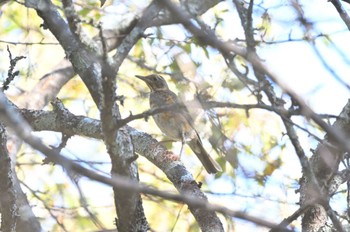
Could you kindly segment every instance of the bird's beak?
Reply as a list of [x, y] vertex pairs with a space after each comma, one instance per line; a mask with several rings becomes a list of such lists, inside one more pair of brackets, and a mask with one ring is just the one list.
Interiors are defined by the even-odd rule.
[[146, 76], [135, 75], [135, 77], [136, 77], [144, 81], [148, 87], [152, 90], [152, 86], [150, 82], [150, 79]]
[[136, 77], [146, 82], [146, 84], [148, 80], [146, 76], [135, 75], [135, 77]]

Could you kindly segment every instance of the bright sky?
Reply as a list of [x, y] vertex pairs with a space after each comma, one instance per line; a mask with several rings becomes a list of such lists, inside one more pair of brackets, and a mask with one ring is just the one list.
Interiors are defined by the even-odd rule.
[[[293, 89], [302, 95], [307, 102], [318, 112], [338, 115], [350, 96], [348, 89], [334, 79], [333, 75], [323, 65], [310, 45], [305, 42], [296, 42], [292, 43], [284, 43], [277, 45], [268, 47], [262, 55], [271, 69]], [[309, 0], [307, 1], [301, 1], [303, 6], [305, 16], [311, 22], [315, 22], [314, 27], [316, 30], [313, 35], [324, 33], [330, 35], [335, 45], [342, 53], [338, 53], [334, 48], [333, 44], [329, 44], [322, 38], [316, 39], [316, 45], [322, 55], [331, 69], [335, 70], [336, 74], [349, 85], [350, 81], [349, 75], [350, 71], [349, 60], [350, 48], [349, 43], [350, 39], [350, 35], [345, 25], [341, 20], [333, 5], [329, 1]], [[287, 40], [290, 32], [292, 38], [300, 38], [299, 23], [295, 22], [292, 32], [289, 27], [277, 26], [272, 29], [272, 33], [276, 40]], [[277, 13], [279, 19], [284, 20], [288, 20], [287, 16], [296, 17], [291, 14], [282, 12], [277, 9], [272, 13]], [[342, 4], [346, 7], [350, 5]]]

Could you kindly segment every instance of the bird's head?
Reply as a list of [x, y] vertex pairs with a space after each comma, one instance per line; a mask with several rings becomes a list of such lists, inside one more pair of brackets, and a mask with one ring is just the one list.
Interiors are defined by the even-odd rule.
[[136, 75], [136, 77], [144, 81], [151, 90], [152, 91], [164, 90], [168, 90], [169, 89], [167, 84], [165, 80], [162, 76], [155, 74], [151, 74], [153, 75], [144, 76]]

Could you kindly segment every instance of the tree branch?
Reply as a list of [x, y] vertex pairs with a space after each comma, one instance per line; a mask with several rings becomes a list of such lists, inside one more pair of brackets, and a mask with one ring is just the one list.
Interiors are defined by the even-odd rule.
[[18, 207], [16, 199], [16, 192], [14, 187], [14, 183], [11, 166], [11, 160], [7, 148], [7, 139], [6, 132], [4, 126], [0, 122], [0, 184], [1, 188], [0, 189], [0, 201], [1, 221], [1, 225], [0, 227], [2, 231], [7, 232], [13, 232], [17, 231], [16, 229], [17, 223]]
[[347, 141], [343, 131], [338, 128], [336, 129], [330, 126], [305, 103], [303, 99], [290, 88], [281, 81], [279, 79], [272, 71], [268, 69], [257, 55], [253, 53], [248, 53], [245, 48], [240, 47], [234, 44], [235, 43], [223, 42], [218, 39], [216, 35], [210, 30], [206, 27], [202, 25], [200, 28], [193, 24], [190, 20], [192, 17], [182, 11], [169, 0], [161, 0], [172, 12], [175, 15], [182, 20], [181, 22], [199, 41], [203, 43], [211, 46], [217, 49], [224, 54], [228, 54], [232, 53], [237, 54], [245, 58], [258, 70], [262, 73], [266, 75], [273, 81], [277, 84], [288, 94], [296, 101], [301, 108], [302, 115], [308, 118], [310, 118], [323, 129], [333, 138], [338, 142], [342, 149], [350, 153], [350, 145]]
[[341, 18], [347, 27], [349, 31], [350, 29], [350, 18], [348, 14], [344, 8], [343, 7], [340, 1], [338, 0], [330, 0], [330, 1], [334, 6], [338, 12]]
[[[182, 168], [174, 166], [165, 171], [165, 166], [163, 161], [159, 166], [165, 172], [171, 181], [176, 181], [175, 186], [180, 189], [181, 195], [161, 191], [142, 185], [130, 181], [130, 179], [117, 175], [110, 178], [92, 171], [59, 154], [56, 150], [51, 149], [47, 147], [37, 138], [32, 135], [30, 127], [18, 112], [14, 106], [9, 103], [4, 94], [0, 91], [0, 118], [6, 125], [10, 127], [27, 143], [35, 149], [41, 152], [48, 157], [48, 159], [62, 166], [71, 174], [75, 173], [114, 187], [122, 188], [128, 191], [153, 195], [179, 202], [183, 202], [187, 204], [192, 208], [196, 209], [197, 212], [192, 212], [197, 219], [196, 213], [211, 212], [217, 211], [229, 216], [235, 217], [251, 221], [257, 224], [271, 228], [278, 228], [276, 224], [251, 216], [239, 211], [231, 210], [225, 207], [211, 204], [208, 203], [204, 194], [200, 191], [191, 174], [186, 171], [182, 165]], [[51, 130], [55, 131], [56, 129], [69, 130], [73, 133], [89, 135], [92, 135], [89, 127], [90, 123], [95, 130], [95, 136], [99, 135], [102, 139], [101, 126], [97, 120], [86, 118], [81, 116], [79, 117], [69, 114], [57, 115], [57, 113], [40, 111], [26, 110], [25, 116], [31, 114], [32, 119], [36, 118], [34, 126], [39, 126], [39, 121], [42, 121]], [[129, 127], [126, 127], [132, 137], [133, 142], [137, 152], [142, 153], [150, 153], [154, 154], [153, 151], [145, 150], [144, 143], [140, 140], [147, 140], [147, 136]], [[85, 126], [73, 128], [72, 125], [68, 125], [67, 122], [76, 122], [79, 120]], [[48, 118], [55, 118], [59, 121], [60, 126], [48, 122]], [[157, 150], [164, 149], [158, 143], [153, 144], [158, 146]], [[174, 174], [182, 173], [182, 178], [175, 177]], [[140, 147], [135, 146], [136, 142], [137, 143], [141, 143]], [[78, 128], [83, 129], [83, 131], [77, 132]], [[73, 121], [71, 117], [77, 117]], [[287, 229], [282, 231], [291, 231]], [[181, 183], [177, 182], [181, 179]], [[221, 231], [219, 230], [211, 230], [214, 231]]]

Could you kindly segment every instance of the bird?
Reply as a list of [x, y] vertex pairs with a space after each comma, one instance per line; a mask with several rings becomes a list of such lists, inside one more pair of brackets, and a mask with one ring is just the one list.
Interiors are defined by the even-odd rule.
[[[187, 109], [183, 108], [179, 108], [175, 110], [171, 110], [159, 113], [152, 116], [156, 124], [165, 135], [174, 140], [180, 141], [183, 143], [187, 143], [192, 150], [196, 155], [206, 170], [210, 174], [214, 174], [222, 171], [220, 165], [213, 159], [210, 156], [204, 148], [198, 133], [194, 127], [194, 123]], [[139, 79], [145, 82], [151, 91], [149, 99], [150, 107], [152, 109], [159, 108], [161, 107], [180, 103], [180, 101], [176, 94], [170, 90], [167, 83], [163, 77], [157, 74], [154, 74], [146, 76], [134, 75]]]

